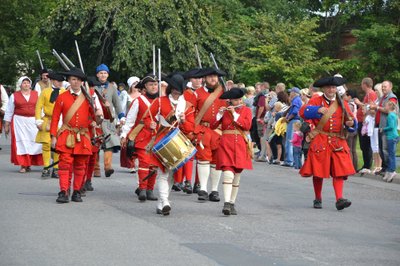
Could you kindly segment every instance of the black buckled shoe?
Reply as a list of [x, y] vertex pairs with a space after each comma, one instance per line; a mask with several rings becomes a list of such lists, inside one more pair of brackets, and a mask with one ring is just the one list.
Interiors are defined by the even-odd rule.
[[85, 183], [84, 187], [86, 191], [93, 191], [94, 189], [92, 185], [91, 180], [87, 180]]
[[68, 203], [69, 201], [68, 195], [67, 195], [66, 191], [60, 191], [58, 194], [58, 198], [56, 200], [57, 203]]
[[86, 188], [85, 190], [84, 185], [80, 190], [81, 197], [86, 197]]
[[146, 192], [146, 196], [147, 200], [156, 201], [158, 200], [158, 198], [154, 196], [153, 190], [147, 190]]
[[232, 202], [230, 206], [231, 207], [230, 212], [231, 215], [237, 215], [237, 210], [236, 210], [234, 205]]
[[41, 176], [41, 178], [46, 179], [50, 177], [50, 170], [48, 169], [43, 169]]
[[193, 193], [195, 194], [199, 193], [200, 189], [200, 184], [199, 183], [195, 183], [193, 187]]
[[167, 205], [164, 205], [161, 211], [164, 216], [165, 216], [169, 215], [171, 210], [171, 206], [169, 204], [165, 204]]
[[59, 177], [58, 173], [58, 169], [53, 168], [52, 172], [51, 177], [52, 178], [58, 179]]
[[201, 189], [198, 193], [198, 200], [203, 201], [209, 200], [208, 199], [208, 193], [206, 191], [202, 190]]
[[183, 191], [188, 194], [192, 194], [193, 193], [193, 189], [190, 182], [189, 181], [185, 181], [185, 185], [184, 186]]
[[141, 191], [139, 187], [137, 187], [134, 193], [138, 196], [139, 196], [140, 192]]
[[317, 200], [317, 199], [313, 201], [313, 207], [316, 209], [322, 209], [322, 201], [321, 200]]
[[181, 183], [177, 183], [177, 182], [173, 184], [172, 189], [173, 191], [177, 191], [177, 192], [181, 191], [180, 184]]
[[71, 201], [78, 202], [82, 202], [81, 193], [80, 191], [75, 190], [72, 195], [71, 197]]
[[212, 191], [209, 196], [209, 200], [213, 202], [218, 202], [220, 201], [219, 192], [215, 191]]
[[114, 169], [107, 169], [109, 170], [105, 170], [105, 175], [106, 177], [110, 177], [114, 172]]
[[347, 208], [351, 205], [351, 201], [348, 200], [343, 198], [341, 198], [336, 202], [336, 206], [337, 210], [344, 210], [342, 209]]
[[224, 215], [230, 215], [231, 213], [231, 204], [229, 202], [225, 202], [223, 207], [222, 212]]
[[138, 197], [139, 200], [142, 201], [146, 201], [147, 197], [146, 192], [146, 190], [140, 190]]

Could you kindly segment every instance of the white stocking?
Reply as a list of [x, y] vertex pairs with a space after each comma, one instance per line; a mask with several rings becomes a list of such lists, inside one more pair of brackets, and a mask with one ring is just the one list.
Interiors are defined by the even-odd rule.
[[210, 173], [210, 163], [207, 161], [198, 161], [197, 167], [198, 171], [198, 175], [200, 183], [200, 190], [207, 191], [207, 186], [208, 180]]
[[216, 170], [215, 165], [211, 165], [211, 181], [212, 191], [218, 191], [218, 186], [219, 184], [222, 171], [220, 170]]
[[234, 177], [234, 173], [230, 171], [224, 171], [223, 174], [223, 189], [225, 202], [230, 202], [231, 200], [232, 188], [232, 184]]
[[235, 172], [234, 177], [232, 185], [232, 192], [230, 200], [231, 203], [235, 203], [236, 198], [238, 193], [240, 180], [240, 173], [236, 173]]

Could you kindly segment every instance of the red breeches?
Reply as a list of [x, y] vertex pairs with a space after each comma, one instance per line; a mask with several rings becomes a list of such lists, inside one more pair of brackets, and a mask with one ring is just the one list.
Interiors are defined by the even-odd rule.
[[155, 169], [155, 165], [151, 163], [153, 159], [152, 160], [151, 154], [147, 153], [146, 150], [142, 149], [138, 149], [137, 152], [137, 156], [139, 163], [138, 175], [139, 179], [139, 186], [140, 190], [153, 190], [154, 188], [155, 183], [157, 174], [157, 172], [155, 173], [150, 177], [146, 180], [143, 179], [146, 178], [150, 172], [150, 170]]
[[88, 155], [75, 155], [67, 153], [61, 153], [59, 159], [59, 176], [60, 190], [68, 191], [73, 172], [74, 179], [73, 186], [73, 190], [80, 190], [83, 182], [86, 170], [86, 166], [88, 158]]

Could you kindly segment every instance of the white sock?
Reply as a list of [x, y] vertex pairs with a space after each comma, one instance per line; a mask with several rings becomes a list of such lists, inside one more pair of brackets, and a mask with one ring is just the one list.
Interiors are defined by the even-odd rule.
[[165, 173], [160, 170], [158, 170], [158, 184], [159, 196], [159, 200], [162, 206], [169, 202], [168, 199], [171, 185], [169, 183], [169, 172], [167, 172]]
[[232, 184], [232, 191], [230, 201], [231, 203], [235, 203], [239, 188], [240, 178], [240, 174], [235, 172], [234, 177]]
[[230, 171], [224, 171], [223, 174], [223, 189], [225, 202], [230, 202], [231, 198], [232, 190], [232, 185], [234, 177], [234, 173]]
[[211, 181], [212, 191], [218, 191], [218, 186], [219, 184], [222, 171], [220, 170], [216, 170], [215, 165], [211, 165]]
[[198, 161], [197, 167], [198, 171], [198, 175], [200, 183], [200, 190], [202, 190], [207, 192], [207, 187], [208, 179], [210, 175], [210, 163], [207, 161]]

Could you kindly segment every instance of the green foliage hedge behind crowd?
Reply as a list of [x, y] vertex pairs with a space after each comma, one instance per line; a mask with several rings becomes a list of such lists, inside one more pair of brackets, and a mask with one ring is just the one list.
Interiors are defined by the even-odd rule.
[[[357, 1], [333, 1], [304, 0], [294, 1], [272, 0], [202, 0], [65, 0], [51, 1], [3, 0], [0, 11], [4, 26], [0, 27], [0, 82], [11, 85], [21, 73], [35, 76], [40, 69], [35, 50], [39, 50], [47, 67], [58, 70], [59, 66], [50, 52], [53, 48], [66, 54], [77, 64], [74, 40], [78, 40], [86, 72], [92, 75], [97, 64], [106, 63], [112, 68], [112, 80], [123, 81], [131, 75], [141, 76], [152, 70], [152, 44], [161, 49], [163, 72], [185, 70], [197, 66], [194, 44], [198, 45], [203, 66], [212, 66], [209, 53], [213, 51], [220, 67], [228, 72], [230, 79], [250, 84], [265, 80], [271, 83], [284, 82], [291, 86], [305, 87], [318, 77], [339, 72], [353, 82], [358, 83], [363, 76], [370, 76], [378, 81], [385, 79], [393, 80], [396, 88], [400, 81], [399, 63], [400, 55], [399, 19], [396, 15], [400, 8], [398, 1], [361, 0]], [[352, 56], [344, 61], [336, 59], [340, 50], [342, 33], [351, 29], [357, 40], [357, 44], [344, 48], [350, 50]]]

